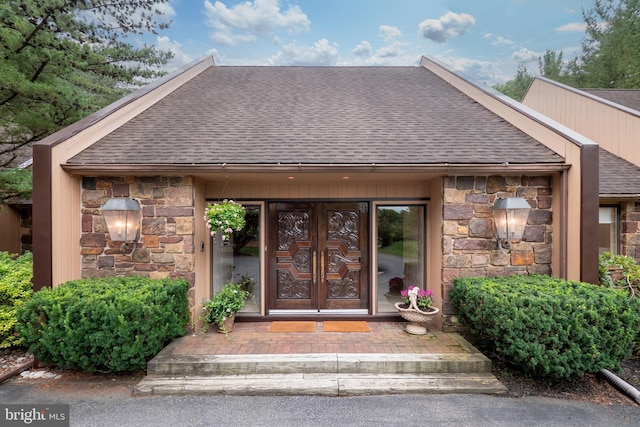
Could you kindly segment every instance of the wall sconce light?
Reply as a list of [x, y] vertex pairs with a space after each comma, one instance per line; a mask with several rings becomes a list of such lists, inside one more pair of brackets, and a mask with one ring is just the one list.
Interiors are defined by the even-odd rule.
[[503, 244], [511, 253], [511, 244], [522, 240], [525, 228], [531, 207], [524, 198], [504, 198], [495, 200], [493, 208], [494, 226], [495, 236], [498, 242], [499, 249], [504, 252]]
[[[142, 214], [140, 206], [136, 200], [123, 198], [110, 198], [104, 205], [102, 209], [102, 213], [106, 223], [110, 239], [115, 242], [124, 242], [120, 248], [120, 252], [124, 255], [131, 255], [135, 252], [139, 235], [140, 225], [140, 221]], [[133, 246], [129, 245], [133, 242]], [[130, 249], [130, 252], [126, 252]]]

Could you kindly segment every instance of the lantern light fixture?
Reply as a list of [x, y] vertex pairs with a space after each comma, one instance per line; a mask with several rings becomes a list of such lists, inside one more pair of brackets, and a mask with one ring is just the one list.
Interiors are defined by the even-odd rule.
[[510, 253], [512, 248], [512, 243], [520, 242], [523, 237], [529, 214], [531, 207], [527, 201], [523, 198], [499, 198], [494, 202], [493, 211], [495, 236], [497, 240], [500, 251], [503, 252], [505, 246]]
[[123, 242], [120, 248], [120, 252], [124, 255], [133, 255], [136, 249], [140, 228], [140, 222], [142, 214], [140, 206], [136, 200], [125, 198], [110, 198], [103, 206], [102, 213], [106, 223], [110, 239], [115, 242]]

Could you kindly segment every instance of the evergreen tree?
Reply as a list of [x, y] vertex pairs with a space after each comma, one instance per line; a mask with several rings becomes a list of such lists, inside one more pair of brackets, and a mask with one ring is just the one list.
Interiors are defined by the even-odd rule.
[[[165, 64], [173, 55], [150, 46], [135, 47], [126, 41], [127, 35], [154, 33], [167, 27], [158, 6], [170, 0], [3, 0], [0, 4], [0, 168], [14, 167], [17, 151], [76, 121], [121, 97], [131, 89], [161, 75], [160, 66]], [[1, 181], [0, 192], [10, 184]]]

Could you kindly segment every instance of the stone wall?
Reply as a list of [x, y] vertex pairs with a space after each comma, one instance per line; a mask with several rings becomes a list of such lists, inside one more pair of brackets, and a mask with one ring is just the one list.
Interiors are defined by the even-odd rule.
[[[552, 252], [552, 178], [548, 176], [491, 176], [487, 177], [461, 176], [444, 177], [442, 241], [443, 266], [442, 273], [443, 300], [442, 309], [442, 324], [445, 331], [455, 330], [458, 324], [455, 310], [448, 300], [448, 292], [452, 287], [454, 279], [460, 277], [484, 277], [534, 273], [551, 274]], [[499, 250], [494, 234], [492, 208], [495, 198], [524, 197], [532, 207], [522, 242], [513, 244], [511, 253]]]
[[640, 229], [639, 225], [640, 221], [640, 202], [629, 202], [621, 204], [620, 215], [620, 254], [632, 257], [636, 262], [640, 263]]
[[[194, 229], [195, 225], [194, 208], [194, 186], [192, 177], [86, 177], [82, 181], [82, 233], [81, 237], [82, 271], [82, 278], [134, 275], [152, 278], [186, 278], [191, 285], [191, 302], [193, 305], [193, 287], [195, 282], [194, 263]], [[105, 202], [112, 197], [132, 198], [139, 201], [142, 209], [142, 217], [140, 237], [135, 252], [131, 255], [123, 255], [120, 250], [121, 243], [115, 243], [110, 240], [101, 209]]]

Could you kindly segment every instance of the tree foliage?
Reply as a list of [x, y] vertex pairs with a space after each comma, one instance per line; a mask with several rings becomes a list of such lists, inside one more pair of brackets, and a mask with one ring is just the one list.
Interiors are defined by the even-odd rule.
[[31, 198], [32, 188], [32, 174], [30, 169], [10, 169], [6, 170], [0, 170], [0, 198], [0, 204], [21, 200], [27, 200]]
[[[592, 8], [582, 12], [586, 27], [586, 34], [582, 46], [582, 53], [567, 62], [563, 57], [563, 53], [547, 50], [543, 56], [539, 57], [539, 75], [576, 88], [640, 88], [640, 15], [640, 0], [595, 0]], [[526, 92], [526, 88], [522, 90], [523, 83], [522, 66], [517, 70], [515, 79], [509, 81], [502, 85], [495, 85], [495, 89], [517, 100], [521, 100]]]
[[524, 66], [519, 66], [514, 79], [508, 81], [502, 85], [498, 84], [494, 86], [494, 89], [518, 101], [521, 101], [530, 85], [534, 77]]
[[172, 55], [147, 45], [139, 47], [126, 41], [127, 36], [154, 33], [167, 27], [168, 23], [162, 20], [162, 12], [158, 7], [170, 0], [4, 0], [0, 5], [0, 167], [12, 166], [16, 151], [74, 122], [123, 96], [128, 90], [162, 74], [159, 67], [165, 64]]
[[640, 82], [640, 24], [640, 0], [595, 0], [593, 8], [583, 13], [587, 34], [583, 44], [583, 53], [581, 58], [583, 74], [588, 77], [584, 81], [584, 87], [615, 88], [640, 88]]

